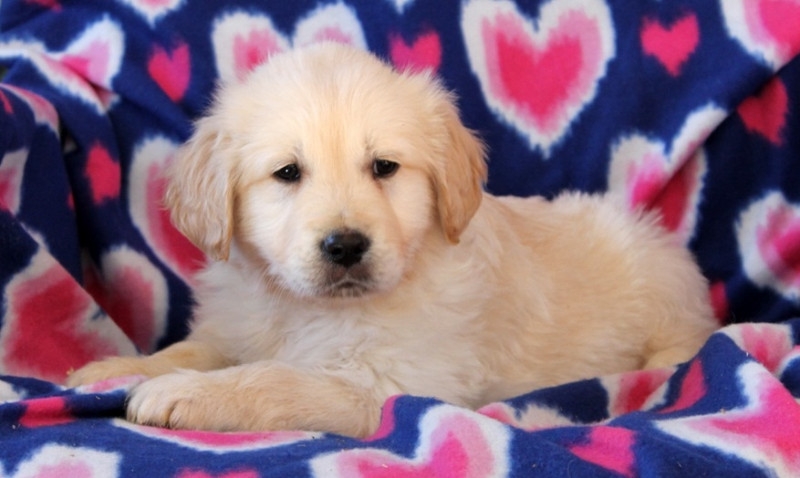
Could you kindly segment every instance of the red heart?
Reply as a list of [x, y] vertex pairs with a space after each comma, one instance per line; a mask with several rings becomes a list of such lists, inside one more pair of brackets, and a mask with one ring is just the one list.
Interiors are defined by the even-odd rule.
[[761, 135], [775, 145], [781, 145], [783, 141], [782, 134], [788, 109], [788, 95], [784, 83], [777, 77], [765, 85], [761, 92], [744, 100], [739, 106], [737, 110], [747, 130]]
[[433, 72], [437, 71], [441, 63], [442, 51], [440, 39], [437, 33], [432, 30], [421, 35], [414, 40], [413, 44], [409, 46], [400, 35], [394, 34], [390, 36], [390, 54], [393, 64], [401, 70], [409, 70], [413, 72], [418, 72], [429, 70]]
[[182, 99], [189, 85], [190, 79], [190, 59], [189, 48], [186, 43], [182, 42], [170, 52], [159, 46], [156, 46], [148, 62], [148, 72], [151, 77], [174, 103]]
[[671, 75], [676, 77], [680, 74], [682, 67], [688, 59], [695, 51], [699, 42], [699, 28], [696, 16], [691, 12], [665, 28], [658, 20], [649, 19], [645, 20], [641, 33], [642, 48], [645, 53], [654, 57], [664, 66]]

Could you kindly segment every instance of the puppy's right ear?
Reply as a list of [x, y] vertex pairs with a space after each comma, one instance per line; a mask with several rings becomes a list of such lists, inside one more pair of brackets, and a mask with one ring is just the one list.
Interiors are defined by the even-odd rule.
[[227, 260], [233, 231], [233, 192], [230, 141], [215, 122], [214, 116], [199, 119], [195, 134], [177, 152], [168, 172], [169, 180], [165, 196], [165, 204], [170, 209], [172, 222], [184, 235], [206, 254], [217, 260]]

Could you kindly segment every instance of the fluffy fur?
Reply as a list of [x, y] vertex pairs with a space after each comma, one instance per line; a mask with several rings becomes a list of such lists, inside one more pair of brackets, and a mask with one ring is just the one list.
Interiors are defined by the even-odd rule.
[[[240, 83], [222, 86], [210, 114], [198, 122], [196, 133], [176, 156], [166, 199], [176, 226], [215, 260], [199, 275], [192, 331], [187, 339], [149, 357], [118, 357], [91, 364], [68, 377], [71, 386], [134, 373], [152, 377], [131, 391], [127, 416], [135, 422], [173, 427], [224, 430], [311, 429], [364, 437], [376, 429], [383, 400], [398, 392], [431, 396], [471, 408], [548, 385], [625, 370], [666, 366], [691, 358], [715, 327], [707, 300], [707, 285], [690, 256], [648, 216], [626, 214], [611, 197], [566, 194], [552, 201], [491, 196], [481, 191], [486, 173], [484, 146], [460, 121], [450, 94], [428, 75], [400, 74], [367, 53], [330, 43], [275, 56]], [[344, 230], [365, 238], [355, 263], [342, 265], [322, 251], [327, 237]], [[379, 167], [397, 163], [395, 172]]]

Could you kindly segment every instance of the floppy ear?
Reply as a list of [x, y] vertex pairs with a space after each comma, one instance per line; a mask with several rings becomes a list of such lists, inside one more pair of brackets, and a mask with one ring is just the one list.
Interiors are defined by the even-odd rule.
[[433, 183], [437, 198], [437, 208], [442, 227], [446, 237], [453, 244], [458, 243], [461, 234], [476, 212], [482, 200], [483, 186], [487, 176], [486, 153], [484, 145], [474, 134], [461, 123], [457, 110], [448, 94], [441, 102], [440, 113], [447, 131], [446, 148], [440, 162], [435, 167], [433, 173]]
[[177, 152], [168, 172], [169, 180], [164, 200], [171, 213], [172, 222], [184, 235], [206, 254], [218, 260], [227, 260], [233, 229], [233, 191], [231, 166], [230, 141], [220, 132], [220, 128], [212, 116], [198, 120], [196, 132]]

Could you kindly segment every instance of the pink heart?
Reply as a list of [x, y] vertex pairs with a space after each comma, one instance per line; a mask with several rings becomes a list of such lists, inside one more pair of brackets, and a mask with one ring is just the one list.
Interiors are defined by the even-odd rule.
[[753, 358], [766, 367], [770, 372], [777, 373], [785, 357], [791, 352], [794, 347], [789, 330], [782, 325], [770, 324], [742, 324], [730, 332], [737, 344]]
[[[503, 454], [496, 452], [506, 438], [502, 435], [489, 435], [480, 422], [490, 421], [493, 428], [503, 426], [485, 417], [460, 411], [452, 413], [444, 412], [437, 422], [433, 423], [431, 428], [426, 427], [422, 432], [423, 436], [412, 459], [394, 455], [382, 450], [371, 449], [349, 450], [336, 454], [330, 455], [317, 463], [326, 475], [343, 476], [398, 477], [433, 477], [495, 476], [506, 465]], [[423, 424], [431, 421], [423, 419]]]
[[630, 201], [632, 205], [641, 206], [647, 209], [659, 211], [662, 225], [668, 230], [677, 231], [686, 215], [692, 193], [692, 188], [697, 186], [697, 173], [700, 166], [697, 158], [691, 160], [675, 171], [671, 171], [668, 164], [662, 156], [646, 156], [638, 168], [632, 167], [630, 171], [631, 191]]
[[800, 53], [800, 29], [798, 25], [800, 21], [800, 4], [794, 0], [727, 0], [721, 3], [723, 14], [728, 30], [732, 36], [738, 40], [747, 51], [755, 57], [765, 62], [776, 70]]
[[728, 319], [730, 308], [730, 306], [724, 282], [719, 281], [711, 284], [709, 290], [709, 296], [712, 307], [714, 311], [714, 315], [717, 319], [720, 325], [725, 325]]
[[185, 281], [191, 284], [195, 274], [205, 265], [205, 258], [202, 252], [196, 247], [172, 225], [168, 210], [163, 207], [163, 199], [166, 186], [165, 168], [172, 159], [177, 145], [163, 138], [150, 138], [138, 145], [133, 157], [131, 169], [128, 193], [131, 215], [135, 224], [159, 257], [165, 263]]
[[94, 204], [100, 204], [108, 200], [112, 200], [118, 198], [120, 193], [121, 179], [121, 172], [119, 163], [111, 157], [110, 153], [103, 145], [98, 142], [93, 145], [88, 153], [85, 175], [88, 178]]
[[3, 109], [6, 114], [11, 115], [14, 113], [13, 106], [7, 95], [0, 88], [0, 105], [2, 105]]
[[590, 429], [587, 442], [570, 447], [570, 451], [580, 458], [623, 476], [634, 476], [635, 459], [632, 449], [635, 442], [636, 435], [634, 431], [623, 428], [611, 426], [597, 426]]
[[21, 203], [21, 194], [25, 164], [27, 163], [28, 155], [29, 151], [25, 148], [14, 152], [7, 153], [2, 158], [2, 162], [0, 162], [0, 208], [4, 209], [14, 214], [18, 213]]
[[747, 129], [761, 135], [776, 146], [781, 145], [783, 141], [782, 134], [788, 111], [788, 94], [785, 86], [780, 78], [776, 77], [765, 85], [761, 92], [746, 99], [738, 106], [737, 111]]
[[241, 80], [256, 66], [262, 63], [270, 54], [281, 50], [280, 42], [273, 31], [269, 30], [253, 30], [245, 34], [238, 35], [234, 38], [233, 49], [235, 68], [237, 79]]
[[61, 57], [61, 62], [72, 70], [96, 84], [105, 86], [105, 80], [109, 75], [108, 68], [110, 63], [111, 47], [107, 42], [101, 39], [94, 39], [77, 52], [72, 52], [65, 54]]
[[54, 396], [28, 400], [25, 403], [25, 412], [19, 419], [19, 423], [25, 427], [32, 428], [57, 425], [69, 423], [75, 420], [71, 415], [67, 407], [65, 398], [60, 396]]
[[795, 300], [800, 299], [800, 205], [791, 203], [779, 192], [773, 192], [749, 206], [741, 215], [737, 224], [737, 237], [745, 271], [748, 277], [758, 285], [774, 289], [786, 297]]
[[462, 23], [463, 32], [471, 65], [479, 79], [487, 102], [493, 110], [527, 136], [532, 146], [542, 148], [545, 152], [565, 134], [573, 120], [596, 95], [598, 81], [605, 73], [606, 64], [614, 53], [613, 30], [607, 6], [603, 2], [568, 1], [546, 3], [542, 8], [536, 25], [519, 12], [515, 4], [505, 1], [488, 3], [472, 2], [465, 6]]
[[642, 410], [648, 400], [655, 395], [672, 374], [671, 370], [663, 369], [653, 369], [625, 373], [609, 377], [604, 379], [604, 384], [609, 391], [609, 409], [613, 417], [636, 411]]
[[190, 70], [190, 56], [188, 44], [181, 42], [170, 52], [159, 46], [155, 46], [147, 65], [148, 73], [155, 82], [166, 94], [173, 102], [177, 102], [181, 100], [189, 86], [191, 73]]
[[[762, 0], [755, 6], [764, 28], [774, 40], [793, 46], [792, 52], [797, 52], [800, 47], [800, 29], [797, 22], [800, 18], [800, 5], [797, 1], [789, 0], [774, 0], [766, 1]], [[757, 2], [750, 2], [751, 5]], [[796, 21], [789, 21], [792, 19]]]
[[439, 35], [434, 31], [429, 31], [422, 34], [414, 40], [412, 44], [408, 45], [400, 35], [396, 34], [391, 35], [389, 40], [390, 46], [390, 54], [393, 64], [398, 68], [402, 70], [409, 70], [413, 72], [418, 72], [429, 70], [435, 73], [440, 66], [442, 54], [442, 49]]
[[85, 288], [114, 322], [137, 347], [142, 353], [150, 353], [154, 351], [158, 341], [161, 337], [166, 319], [165, 314], [168, 307], [166, 295], [167, 285], [162, 275], [145, 257], [134, 251], [125, 247], [118, 247], [102, 256], [101, 271], [89, 266], [84, 268]]
[[666, 155], [662, 144], [642, 137], [635, 136], [622, 141], [612, 152], [610, 189], [624, 192], [629, 208], [633, 210], [639, 209], [654, 210], [659, 213], [662, 226], [675, 233], [687, 241], [693, 231], [696, 204], [698, 200], [705, 168], [705, 159], [703, 154], [695, 154], [681, 163], [678, 159], [672, 159]]
[[701, 146], [711, 132], [728, 116], [727, 112], [711, 105], [696, 109], [687, 116], [681, 129], [668, 145], [639, 133], [623, 136], [612, 148], [609, 175], [609, 189], [623, 194], [632, 209], [652, 209], [659, 212], [663, 226], [685, 243], [690, 239], [693, 233], [705, 174], [707, 169], [705, 153]]
[[691, 363], [688, 370], [681, 383], [679, 393], [673, 404], [658, 411], [664, 414], [684, 410], [693, 406], [706, 396], [708, 390], [706, 378], [703, 369], [702, 361], [696, 357]]
[[[6, 288], [7, 301], [3, 327], [3, 346], [0, 358], [8, 373], [33, 376], [60, 383], [69, 369], [74, 369], [103, 356], [119, 355], [122, 351], [114, 341], [117, 337], [97, 325], [98, 308], [80, 284], [45, 252], [38, 252], [26, 269], [15, 276]], [[93, 329], [87, 330], [86, 325], [91, 322]]]
[[261, 475], [254, 470], [248, 470], [232, 471], [219, 474], [212, 474], [203, 470], [189, 469], [183, 469], [176, 476], [176, 478], [257, 478]]
[[757, 231], [757, 246], [765, 263], [776, 277], [791, 284], [795, 287], [800, 287], [800, 209], [784, 204], [768, 210], [763, 224]]
[[191, 277], [202, 268], [205, 263], [205, 255], [173, 226], [168, 211], [162, 205], [162, 199], [167, 188], [161, 165], [151, 165], [147, 177], [147, 189], [146, 193], [148, 209], [147, 211], [148, 221], [151, 227], [150, 231], [157, 247], [171, 258], [171, 263], [176, 264], [181, 275], [185, 277]]
[[699, 42], [699, 28], [696, 16], [691, 12], [665, 28], [658, 20], [650, 19], [645, 20], [641, 33], [641, 41], [644, 52], [656, 58], [667, 70], [673, 76], [678, 77], [682, 67], [696, 49]]

